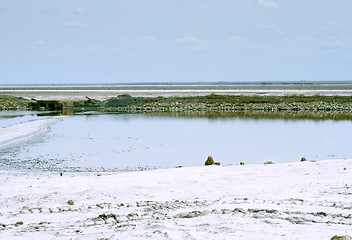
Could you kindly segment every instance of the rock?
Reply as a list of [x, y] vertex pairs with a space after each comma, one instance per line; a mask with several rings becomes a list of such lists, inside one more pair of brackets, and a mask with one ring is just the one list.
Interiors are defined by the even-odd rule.
[[305, 159], [307, 158], [303, 157], [301, 158], [301, 162], [303, 162], [307, 160]]
[[214, 163], [213, 157], [212, 156], [208, 156], [207, 161], [206, 159], [205, 165], [213, 165]]
[[19, 221], [15, 223], [16, 228], [18, 226], [23, 225], [23, 221]]
[[220, 165], [220, 162], [214, 162], [214, 165]]
[[240, 162], [240, 165], [245, 165], [245, 163], [244, 162]]
[[264, 165], [274, 164], [274, 162], [270, 161], [266, 161], [268, 162], [264, 162]]
[[352, 238], [351, 236], [345, 235], [339, 236], [336, 235], [330, 239], [333, 240], [351, 240]]
[[183, 168], [183, 166], [176, 166], [176, 168]]
[[72, 200], [68, 200], [67, 203], [69, 205], [74, 205], [74, 201]]

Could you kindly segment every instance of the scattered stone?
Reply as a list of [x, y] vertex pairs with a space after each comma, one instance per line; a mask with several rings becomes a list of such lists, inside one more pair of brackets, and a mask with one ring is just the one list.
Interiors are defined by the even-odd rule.
[[205, 165], [213, 165], [214, 164], [214, 160], [212, 156], [208, 156], [207, 161], [206, 159]]
[[194, 211], [190, 212], [182, 213], [176, 215], [176, 218], [194, 218], [206, 215], [210, 213], [211, 212], [204, 210], [206, 211]]
[[74, 205], [74, 201], [72, 200], [68, 200], [67, 203], [69, 205]]
[[96, 220], [101, 219], [106, 223], [108, 223], [109, 218], [113, 218], [111, 219], [115, 220], [116, 223], [119, 223], [118, 218], [117, 220], [118, 215], [112, 214], [107, 214], [109, 215], [103, 214], [102, 214], [97, 217], [93, 219], [93, 221]]
[[318, 216], [322, 216], [326, 217], [327, 215], [327, 213], [323, 212], [317, 212], [316, 215]]
[[244, 162], [240, 162], [240, 165], [245, 165], [245, 163]]
[[307, 160], [305, 159], [307, 158], [303, 157], [301, 158], [301, 162], [303, 162]]
[[345, 235], [339, 236], [336, 235], [330, 239], [333, 240], [351, 240], [352, 238], [351, 236]]
[[23, 221], [19, 221], [15, 223], [16, 228], [18, 226], [23, 225]]
[[214, 165], [220, 165], [220, 162], [214, 162]]
[[266, 161], [268, 162], [264, 162], [264, 165], [273, 164], [275, 163], [271, 161]]

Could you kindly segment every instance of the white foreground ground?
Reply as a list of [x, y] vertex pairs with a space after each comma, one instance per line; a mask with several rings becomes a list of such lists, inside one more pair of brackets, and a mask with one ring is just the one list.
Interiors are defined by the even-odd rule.
[[[263, 165], [207, 166], [137, 172], [113, 173], [65, 173], [61, 177], [59, 173], [39, 172], [20, 172], [0, 171], [0, 239], [182, 239], [329, 239], [335, 235], [352, 235], [352, 160], [340, 159], [326, 161]], [[49, 125], [59, 119], [48, 119], [33, 121], [0, 129], [0, 148], [25, 141], [37, 134], [47, 131]]]
[[[236, 239], [329, 239], [335, 235], [352, 235], [352, 160], [341, 159], [325, 161], [266, 165], [196, 167], [139, 172], [92, 174], [64, 173], [62, 177], [57, 173], [25, 173], [1, 172], [0, 205], [0, 239], [50, 239], [54, 238], [75, 239]], [[72, 200], [75, 205], [69, 205], [67, 200]]]

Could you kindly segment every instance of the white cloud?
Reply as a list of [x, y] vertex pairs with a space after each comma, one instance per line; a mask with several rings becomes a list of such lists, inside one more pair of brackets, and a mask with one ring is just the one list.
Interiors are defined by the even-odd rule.
[[77, 8], [74, 12], [74, 13], [79, 14], [83, 14], [85, 12], [83, 8]]
[[196, 45], [201, 43], [204, 42], [190, 35], [189, 35], [183, 38], [178, 38], [174, 39], [174, 41], [182, 44], [194, 44]]
[[301, 35], [297, 37], [296, 36], [295, 40], [303, 42], [312, 41], [316, 39], [312, 37], [307, 35]]
[[260, 25], [259, 28], [264, 29], [275, 29], [277, 28], [273, 25]]
[[27, 49], [38, 49], [42, 47], [43, 46], [48, 46], [52, 44], [41, 40], [39, 40], [34, 43], [34, 44], [26, 46]]
[[258, 4], [261, 6], [268, 7], [276, 7], [274, 8], [278, 7], [276, 3], [274, 2], [262, 0], [258, 0]]
[[40, 41], [40, 40], [36, 42], [36, 45], [50, 45], [50, 44], [44, 41]]
[[284, 41], [286, 45], [291, 46], [297, 46], [302, 44], [295, 40], [293, 40], [287, 37], [286, 37], [282, 39], [283, 43]]
[[246, 50], [258, 50], [262, 48], [262, 46], [255, 44], [246, 44], [240, 47], [243, 49]]
[[230, 49], [234, 49], [238, 51], [244, 50], [245, 51], [249, 51], [251, 52], [259, 50], [263, 48], [263, 46], [256, 44], [252, 43], [251, 41], [246, 38], [241, 37], [237, 36], [233, 36], [228, 39], [232, 42], [230, 45]]
[[173, 40], [175, 42], [182, 45], [189, 46], [190, 46], [197, 49], [205, 49], [209, 48], [208, 44], [204, 41], [194, 37], [195, 36], [190, 35], [185, 36], [187, 37], [181, 38], [177, 38]]
[[248, 39], [237, 36], [233, 36], [229, 38], [230, 40], [235, 41], [244, 41]]
[[74, 21], [69, 21], [71, 22], [63, 22], [62, 25], [68, 27], [83, 28], [87, 27], [87, 26], [86, 24]]
[[54, 52], [49, 52], [45, 53], [45, 56], [52, 57], [57, 57], [64, 56], [62, 54]]
[[328, 50], [349, 49], [349, 50], [352, 49], [352, 36], [345, 35], [342, 35], [338, 36], [330, 36], [328, 40], [323, 41], [320, 45], [321, 49]]
[[335, 26], [338, 25], [337, 21], [333, 20], [333, 21], [326, 22], [324, 26], [321, 28], [324, 30], [329, 30], [330, 28]]
[[193, 43], [195, 44], [200, 41], [194, 37], [189, 35], [189, 36], [182, 38], [178, 38], [174, 39], [175, 42], [182, 43]]
[[277, 27], [273, 25], [259, 25], [261, 26], [257, 26], [261, 29], [269, 29], [273, 30], [279, 35], [286, 35], [286, 34], [291, 32], [292, 31], [288, 29], [284, 29]]
[[331, 26], [332, 25], [336, 25], [337, 23], [337, 21], [333, 20], [334, 21], [330, 21], [326, 23], [326, 25]]
[[301, 46], [309, 42], [311, 42], [317, 40], [313, 37], [308, 35], [303, 35], [305, 34], [301, 35], [300, 35], [294, 38], [283, 37], [285, 38], [281, 39], [289, 46]]
[[157, 39], [153, 36], [146, 36], [141, 38], [139, 39], [141, 40], [148, 41], [152, 41]]

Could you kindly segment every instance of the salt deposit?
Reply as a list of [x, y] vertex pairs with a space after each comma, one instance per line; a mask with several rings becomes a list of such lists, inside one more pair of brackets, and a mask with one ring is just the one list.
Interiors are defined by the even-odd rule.
[[35, 120], [17, 124], [8, 127], [0, 128], [0, 150], [6, 148], [11, 147], [17, 145], [34, 138], [39, 135], [45, 133], [50, 125], [59, 120], [59, 118], [44, 118], [46, 119]]
[[335, 235], [352, 235], [352, 160], [341, 159], [337, 160], [263, 165], [254, 165], [208, 166], [122, 173], [64, 173], [60, 177], [60, 173], [12, 172], [1, 172], [0, 209], [0, 239], [50, 239], [54, 238], [73, 239], [228, 239], [329, 239]]

